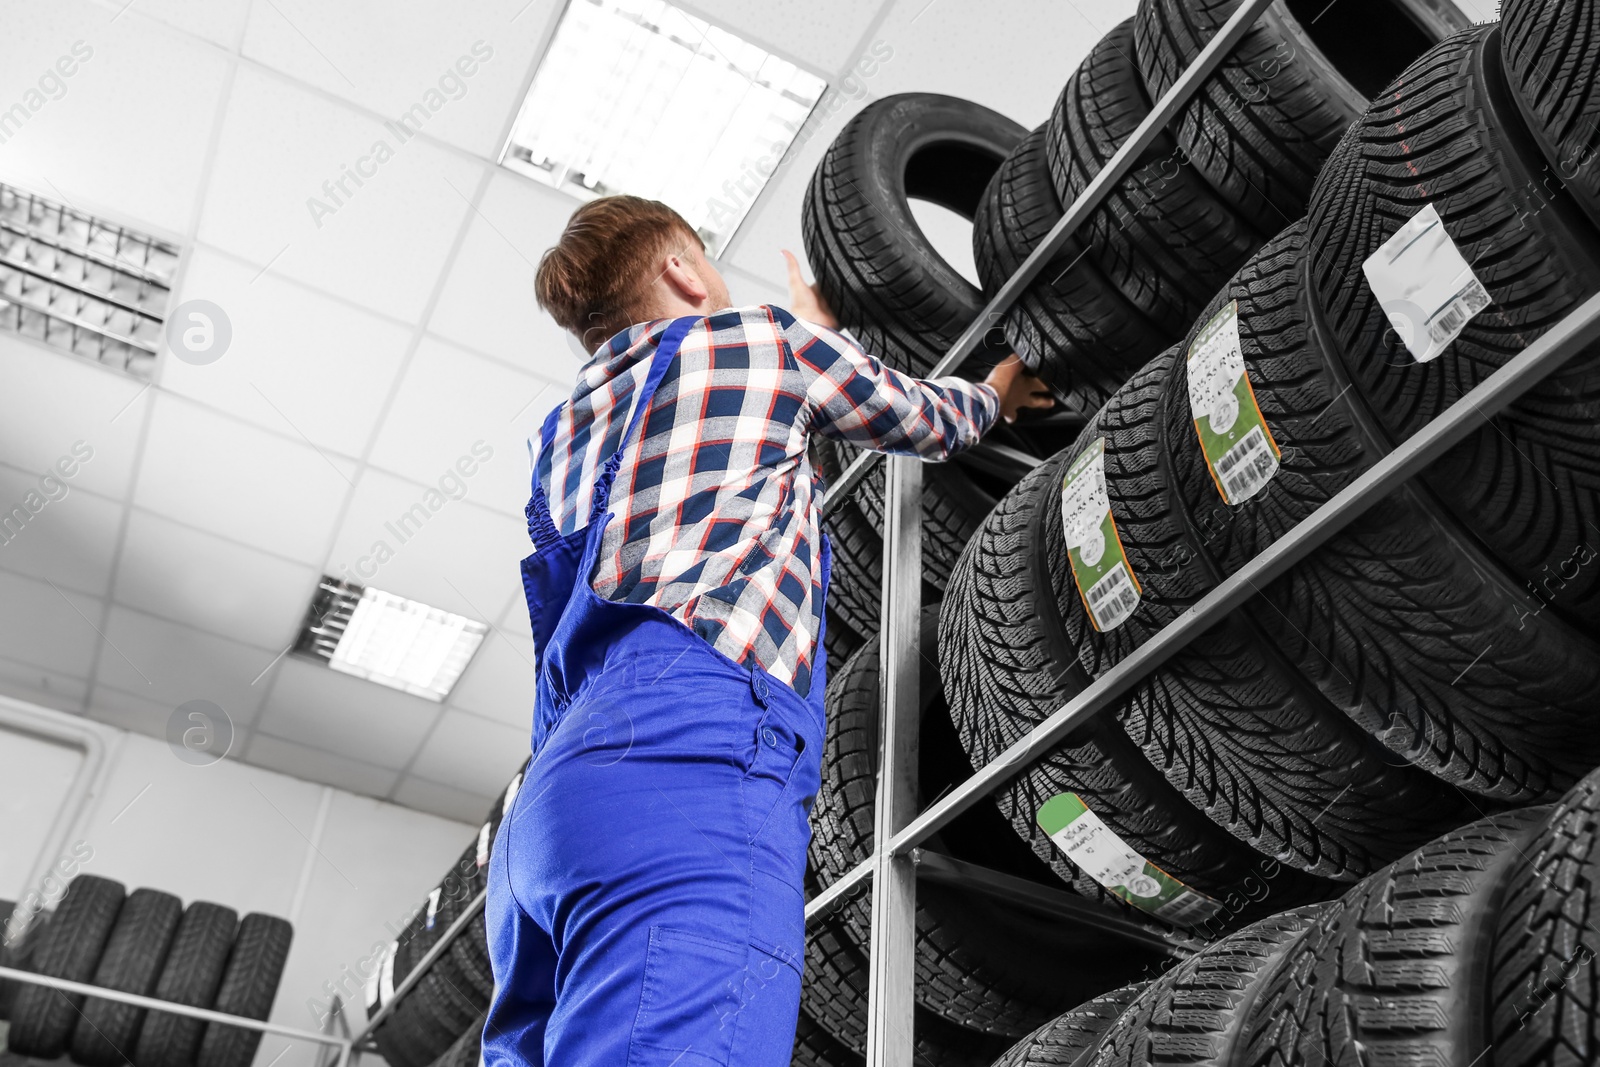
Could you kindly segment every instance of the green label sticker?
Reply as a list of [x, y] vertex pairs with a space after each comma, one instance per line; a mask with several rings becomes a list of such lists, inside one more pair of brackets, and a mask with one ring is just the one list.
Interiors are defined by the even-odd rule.
[[1070, 860], [1092, 879], [1127, 902], [1162, 919], [1179, 926], [1206, 921], [1221, 910], [1221, 903], [1192, 889], [1143, 858], [1119, 837], [1074, 792], [1054, 795], [1036, 812], [1037, 823]]
[[1279, 468], [1280, 452], [1262, 416], [1246, 373], [1239, 333], [1237, 301], [1232, 301], [1214, 316], [1198, 334], [1187, 356], [1187, 380], [1191, 409], [1202, 452], [1219, 492], [1226, 504], [1237, 505], [1252, 497], [1268, 484]]
[[1091, 621], [1097, 631], [1106, 632], [1122, 624], [1136, 609], [1142, 590], [1130, 567], [1112, 517], [1104, 472], [1104, 438], [1099, 438], [1072, 462], [1063, 479], [1061, 494], [1061, 518], [1074, 578]]

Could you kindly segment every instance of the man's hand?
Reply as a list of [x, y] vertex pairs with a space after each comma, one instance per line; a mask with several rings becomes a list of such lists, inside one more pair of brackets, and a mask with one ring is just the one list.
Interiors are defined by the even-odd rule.
[[1012, 354], [995, 366], [986, 378], [984, 383], [993, 387], [999, 395], [1002, 416], [1007, 423], [1014, 422], [1021, 408], [1048, 408], [1054, 406], [1056, 400], [1044, 382], [1029, 372], [1018, 356]]
[[809, 285], [804, 281], [800, 266], [794, 254], [786, 249], [781, 252], [786, 260], [790, 295], [788, 310], [797, 317], [823, 327], [834, 329], [838, 327], [838, 323], [815, 283]]

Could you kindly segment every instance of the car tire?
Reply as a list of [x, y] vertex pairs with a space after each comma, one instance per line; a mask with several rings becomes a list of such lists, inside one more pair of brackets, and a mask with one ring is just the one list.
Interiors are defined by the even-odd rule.
[[[38, 974], [83, 983], [91, 982], [125, 899], [125, 886], [113, 880], [80, 874], [71, 881], [35, 950], [31, 969]], [[72, 1036], [84, 997], [29, 983], [19, 990], [12, 1010], [6, 1045], [12, 1053], [43, 1060], [62, 1057]]]
[[[142, 887], [126, 897], [91, 981], [97, 986], [149, 997], [160, 975], [183, 912], [181, 900], [170, 894]], [[84, 1067], [118, 1067], [131, 1061], [146, 1010], [129, 1004], [88, 997], [83, 1005], [73, 1031], [70, 1052], [73, 1059]]]
[[[286, 963], [293, 936], [293, 926], [284, 919], [260, 913], [249, 913], [242, 920], [213, 1004], [214, 1010], [251, 1019], [266, 1020], [270, 1013]], [[263, 1032], [208, 1022], [196, 1058], [196, 1067], [250, 1067]]]

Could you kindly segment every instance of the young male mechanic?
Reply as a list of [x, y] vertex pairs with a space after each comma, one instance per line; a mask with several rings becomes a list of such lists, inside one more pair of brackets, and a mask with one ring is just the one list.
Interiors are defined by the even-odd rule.
[[489, 871], [487, 923], [496, 990], [482, 1040], [487, 1067], [783, 1067], [789, 1063], [799, 1001], [804, 945], [802, 878], [824, 738], [823, 609], [830, 553], [816, 513], [822, 489], [806, 455], [813, 433], [880, 451], [940, 460], [974, 443], [999, 417], [1051, 403], [1044, 386], [1011, 357], [982, 382], [916, 380], [886, 367], [847, 340], [788, 252], [791, 306], [730, 307], [729, 291], [688, 223], [661, 202], [614, 195], [579, 207], [536, 273], [538, 303], [592, 352], [570, 397], [547, 417], [538, 438], [527, 524], [536, 549], [522, 564], [538, 666], [531, 766], [499, 833]]

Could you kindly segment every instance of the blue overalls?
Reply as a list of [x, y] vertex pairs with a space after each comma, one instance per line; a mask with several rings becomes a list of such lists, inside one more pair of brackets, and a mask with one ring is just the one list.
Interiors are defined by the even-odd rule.
[[[824, 733], [825, 658], [819, 633], [808, 699], [759, 668], [738, 665], [671, 615], [655, 607], [606, 601], [589, 584], [610, 514], [607, 503], [622, 451], [603, 466], [587, 525], [564, 537], [553, 522], [535, 464], [528, 528], [537, 550], [521, 563], [536, 648], [537, 690], [531, 762], [512, 809], [500, 826], [490, 865], [486, 920], [496, 988], [482, 1039], [486, 1067], [711, 1067], [784, 1067], [789, 1063], [798, 1008], [804, 948], [803, 891], [809, 811], [819, 785]], [[682, 338], [698, 319], [679, 319], [664, 334], [621, 440], [632, 441]], [[540, 441], [553, 441], [559, 406], [545, 422]], [[824, 538], [821, 559], [825, 592], [830, 555]]]

